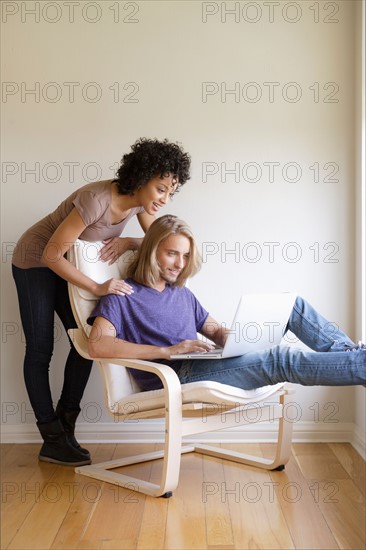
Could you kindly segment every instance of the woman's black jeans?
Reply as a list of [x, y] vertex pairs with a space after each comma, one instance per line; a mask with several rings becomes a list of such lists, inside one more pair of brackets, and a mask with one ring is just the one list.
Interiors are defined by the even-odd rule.
[[[18, 294], [20, 312], [26, 343], [26, 350], [24, 362], [24, 379], [31, 404], [38, 422], [45, 423], [53, 421], [55, 416], [49, 381], [49, 369], [54, 346], [55, 310], [58, 315], [65, 329], [77, 327], [72, 311], [68, 293], [67, 282], [48, 268], [38, 268], [22, 269], [12, 266], [13, 274]], [[69, 337], [71, 349], [66, 362], [64, 374], [64, 381], [60, 400], [64, 408], [71, 410], [78, 410], [91, 371], [92, 361], [84, 358], [79, 355]]]

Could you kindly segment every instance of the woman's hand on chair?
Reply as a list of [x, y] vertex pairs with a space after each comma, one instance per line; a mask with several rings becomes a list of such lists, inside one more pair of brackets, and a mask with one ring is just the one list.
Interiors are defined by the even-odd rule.
[[99, 284], [95, 293], [98, 296], [103, 296], [109, 294], [114, 294], [123, 296], [127, 294], [128, 295], [133, 293], [133, 288], [127, 283], [123, 280], [113, 278], [108, 280], [103, 283]]
[[126, 252], [126, 251], [135, 249], [137, 247], [133, 247], [131, 241], [137, 239], [124, 238], [117, 237], [109, 239], [103, 241], [104, 245], [100, 252], [99, 256], [102, 261], [106, 262], [110, 265], [116, 262], [120, 256]]

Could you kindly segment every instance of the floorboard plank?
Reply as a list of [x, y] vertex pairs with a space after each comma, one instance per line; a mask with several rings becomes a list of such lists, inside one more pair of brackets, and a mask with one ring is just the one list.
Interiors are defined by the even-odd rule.
[[350, 444], [340, 443], [330, 443], [329, 446], [332, 451], [349, 475], [365, 498], [366, 498], [366, 463], [363, 459]]
[[326, 520], [320, 511], [317, 500], [314, 496], [310, 488], [307, 480], [302, 474], [299, 466], [292, 455], [290, 460], [282, 472], [271, 471], [271, 478], [278, 502], [283, 512], [283, 514], [296, 549], [302, 549], [306, 550], [316, 548], [329, 550], [338, 548], [338, 545]]
[[[234, 548], [234, 541], [228, 500], [222, 498], [222, 489], [226, 486], [226, 482], [224, 472], [224, 461], [219, 459], [208, 456], [204, 456], [203, 461], [203, 478], [202, 487], [203, 489], [201, 498], [205, 500], [206, 530], [207, 543], [208, 547], [221, 547]], [[209, 498], [204, 499], [202, 494], [211, 488], [212, 486], [214, 489]]]
[[[137, 546], [135, 547], [139, 550], [159, 550], [163, 548], [165, 539], [168, 509], [170, 498], [146, 498], [141, 524], [138, 535]], [[152, 464], [150, 479], [152, 483], [159, 483], [162, 472], [162, 460], [155, 460]], [[157, 445], [155, 450], [161, 449], [162, 445]]]
[[190, 453], [182, 456], [181, 472], [179, 485], [173, 494], [172, 498], [168, 499], [168, 506], [164, 549], [171, 550], [178, 550], [203, 549], [207, 548], [205, 514], [205, 508], [202, 499], [203, 463], [202, 455]]
[[56, 470], [58, 466], [47, 463], [42, 463], [38, 462], [39, 445], [13, 445], [4, 456], [2, 461], [1, 482], [2, 491], [1, 506], [1, 548], [8, 548], [21, 529], [28, 516], [34, 507], [36, 507], [42, 498], [42, 492]]
[[[224, 488], [227, 493], [222, 492], [222, 499], [227, 498], [233, 527], [235, 549], [249, 548], [293, 549], [294, 545], [281, 508], [278, 504], [272, 486], [270, 472], [253, 467], [237, 464], [225, 461], [224, 471], [226, 484]], [[258, 456], [264, 456], [259, 444], [242, 445], [234, 444], [228, 445], [224, 447], [240, 452], [244, 452]]]
[[[80, 541], [81, 536], [89, 522], [94, 510], [96, 502], [100, 496], [104, 486], [103, 482], [79, 475], [76, 475], [69, 487], [69, 496], [71, 505], [57, 533], [52, 545], [52, 550], [70, 548], [76, 548]], [[116, 448], [116, 444], [101, 445], [96, 444], [92, 445], [86, 445], [91, 454], [94, 462], [105, 461], [111, 459]]]
[[294, 455], [323, 516], [340, 548], [353, 549], [365, 548], [365, 523], [366, 513], [364, 497], [349, 474], [337, 458], [330, 445], [326, 444], [303, 444], [294, 446]]

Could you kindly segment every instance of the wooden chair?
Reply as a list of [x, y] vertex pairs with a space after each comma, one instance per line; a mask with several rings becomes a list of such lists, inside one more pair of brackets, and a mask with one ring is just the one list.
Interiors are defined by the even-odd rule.
[[[153, 496], [170, 496], [178, 484], [181, 458], [182, 453], [196, 452], [270, 470], [282, 470], [289, 459], [292, 433], [292, 423], [284, 419], [284, 408], [289, 399], [289, 392], [282, 383], [249, 391], [216, 382], [206, 381], [182, 385], [171, 367], [154, 362], [128, 359], [103, 359], [94, 359], [98, 366], [104, 384], [106, 408], [114, 420], [163, 418], [165, 422], [165, 440], [163, 450], [76, 468], [77, 473]], [[278, 420], [278, 435], [275, 456], [271, 458], [256, 457], [207, 445], [183, 445], [183, 438], [195, 434], [226, 429], [256, 422], [273, 422]], [[78, 240], [69, 251], [69, 259], [78, 269], [98, 282], [102, 282], [112, 277], [123, 278], [128, 263], [131, 259], [131, 253], [126, 253], [115, 264], [109, 265], [98, 260], [101, 243], [90, 243]], [[69, 283], [69, 294], [78, 329], [68, 331], [80, 355], [89, 358], [87, 340], [90, 327], [85, 322], [99, 298]], [[163, 464], [160, 482], [156, 484], [113, 471], [123, 466], [149, 461], [163, 458]], [[141, 392], [129, 371], [128, 367], [155, 373], [161, 380], [164, 389]]]

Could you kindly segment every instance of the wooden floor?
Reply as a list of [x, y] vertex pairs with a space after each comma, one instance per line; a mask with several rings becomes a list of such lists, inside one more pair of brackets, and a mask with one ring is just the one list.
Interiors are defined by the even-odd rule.
[[[104, 549], [180, 549], [308, 549], [365, 549], [365, 463], [349, 444], [294, 444], [290, 461], [283, 472], [269, 472], [195, 454], [183, 455], [179, 486], [170, 499], [149, 497], [75, 474], [73, 468], [37, 462], [38, 445], [2, 445], [2, 528], [1, 549]], [[147, 451], [159, 447], [148, 445], [104, 445], [88, 445], [95, 462]], [[146, 478], [154, 481], [159, 474], [160, 460], [127, 468], [130, 472], [143, 471]], [[268, 444], [226, 445], [245, 452], [270, 454], [272, 446]]]

